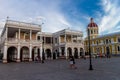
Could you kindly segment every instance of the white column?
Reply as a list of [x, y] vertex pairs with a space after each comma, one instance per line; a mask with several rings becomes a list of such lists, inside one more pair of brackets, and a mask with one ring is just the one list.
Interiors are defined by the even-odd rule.
[[53, 50], [51, 48], [51, 59], [53, 59]]
[[40, 49], [40, 55], [42, 61], [42, 43]]
[[20, 32], [21, 30], [19, 28], [18, 38], [20, 41]]
[[29, 61], [32, 61], [32, 44], [30, 44], [29, 51], [30, 55], [29, 53]]
[[59, 45], [61, 43], [61, 39], [59, 35]]
[[32, 30], [30, 30], [30, 42], [32, 39]]
[[78, 58], [80, 58], [80, 48], [78, 48]]
[[45, 51], [47, 49], [43, 48], [44, 52], [43, 50], [44, 54], [45, 54], [45, 59], [47, 59], [47, 53]]
[[61, 48], [59, 46], [59, 55], [62, 56], [61, 52]]
[[17, 31], [15, 35], [16, 41], [18, 40], [18, 35]]
[[8, 31], [8, 27], [6, 27], [6, 36], [5, 37], [7, 41]]
[[17, 53], [17, 62], [20, 62], [20, 44], [18, 44]]
[[65, 55], [66, 59], [68, 59], [67, 48], [65, 45]]
[[3, 58], [3, 63], [7, 63], [7, 45], [4, 45], [4, 49]]
[[[56, 59], [58, 59], [57, 52], [55, 50]], [[58, 51], [58, 50], [57, 49], [57, 51]]]

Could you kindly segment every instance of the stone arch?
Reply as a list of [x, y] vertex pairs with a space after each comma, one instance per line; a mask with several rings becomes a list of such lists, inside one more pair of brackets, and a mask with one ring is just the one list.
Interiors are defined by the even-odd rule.
[[76, 48], [74, 48], [74, 57], [77, 58], [78, 58], [78, 49]]
[[84, 52], [83, 48], [80, 48], [80, 56], [84, 56]]
[[47, 58], [51, 58], [51, 49], [46, 49], [45, 51]]
[[22, 48], [21, 46], [20, 55], [20, 60], [23, 61], [29, 61], [29, 55], [30, 51], [29, 53], [29, 48], [25, 46], [23, 46]]
[[10, 46], [7, 51], [7, 62], [15, 62], [17, 59], [17, 48], [13, 46]]
[[69, 46], [67, 49], [67, 52], [69, 57], [72, 56], [72, 50]]
[[65, 56], [65, 47], [61, 47], [61, 55], [64, 56]]
[[32, 49], [32, 58], [33, 62], [36, 56], [40, 56], [40, 49], [36, 46], [35, 45]]

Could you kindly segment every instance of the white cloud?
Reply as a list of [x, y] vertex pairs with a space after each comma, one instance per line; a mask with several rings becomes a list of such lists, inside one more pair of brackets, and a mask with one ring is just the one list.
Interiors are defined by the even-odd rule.
[[7, 15], [8, 17], [9, 15], [10, 19], [14, 20], [25, 21], [23, 22], [27, 22], [31, 23], [29, 22], [40, 24], [45, 23], [42, 26], [42, 30], [45, 31], [49, 32], [53, 32], [69, 27], [67, 26], [71, 26], [70, 22], [68, 22], [66, 18], [65, 18], [63, 14], [60, 10], [59, 8], [60, 6], [58, 5], [62, 2], [57, 0], [56, 1], [52, 2], [54, 1], [48, 2], [49, 0], [34, 1], [34, 0], [27, 3], [29, 4], [25, 5], [21, 4], [25, 2], [22, 2], [22, 1], [18, 3], [17, 1], [9, 1], [8, 3], [8, 0], [1, 0], [0, 3], [0, 11], [1, 13], [0, 18], [6, 18]]
[[44, 24], [42, 28], [43, 28], [43, 31], [54, 32], [55, 32], [62, 29], [66, 28], [71, 25], [69, 23], [68, 21], [67, 21], [61, 13], [56, 12], [52, 12], [48, 14], [43, 15], [46, 17], [46, 20], [43, 22]]
[[108, 32], [113, 31], [117, 24], [119, 24], [120, 20], [120, 16], [119, 11], [120, 13], [120, 7], [118, 5], [117, 0], [116, 1], [108, 0], [102, 0], [102, 5], [104, 12], [104, 16], [102, 16], [100, 24], [100, 33], [107, 31], [107, 32], [110, 31]]

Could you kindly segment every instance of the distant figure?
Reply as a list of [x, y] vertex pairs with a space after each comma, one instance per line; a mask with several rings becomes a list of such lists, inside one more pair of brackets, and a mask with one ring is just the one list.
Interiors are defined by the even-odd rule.
[[35, 58], [35, 62], [40, 62], [40, 56], [36, 56]]
[[108, 59], [109, 57], [110, 59], [110, 53], [108, 51], [106, 55]]
[[70, 60], [69, 58], [70, 62], [69, 60], [70, 66], [70, 68], [73, 69], [77, 69], [77, 67], [75, 65], [75, 60], [73, 56], [70, 56]]

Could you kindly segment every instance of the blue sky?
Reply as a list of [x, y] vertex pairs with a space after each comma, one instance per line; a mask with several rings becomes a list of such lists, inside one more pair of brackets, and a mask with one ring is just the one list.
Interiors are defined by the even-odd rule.
[[26, 22], [30, 22], [38, 24], [40, 24], [44, 23], [42, 26], [42, 31], [47, 32], [55, 32], [62, 29], [69, 28], [76, 30], [84, 31], [83, 32], [85, 36], [86, 34], [86, 28], [88, 24], [91, 21], [89, 20], [92, 16], [94, 18], [94, 22], [98, 23], [100, 35], [101, 34], [105, 34], [120, 31], [120, 5], [119, 7], [120, 1], [118, 0], [0, 0], [0, 30], [2, 30], [4, 24], [7, 16], [9, 16], [9, 19], [12, 20], [22, 21]]

